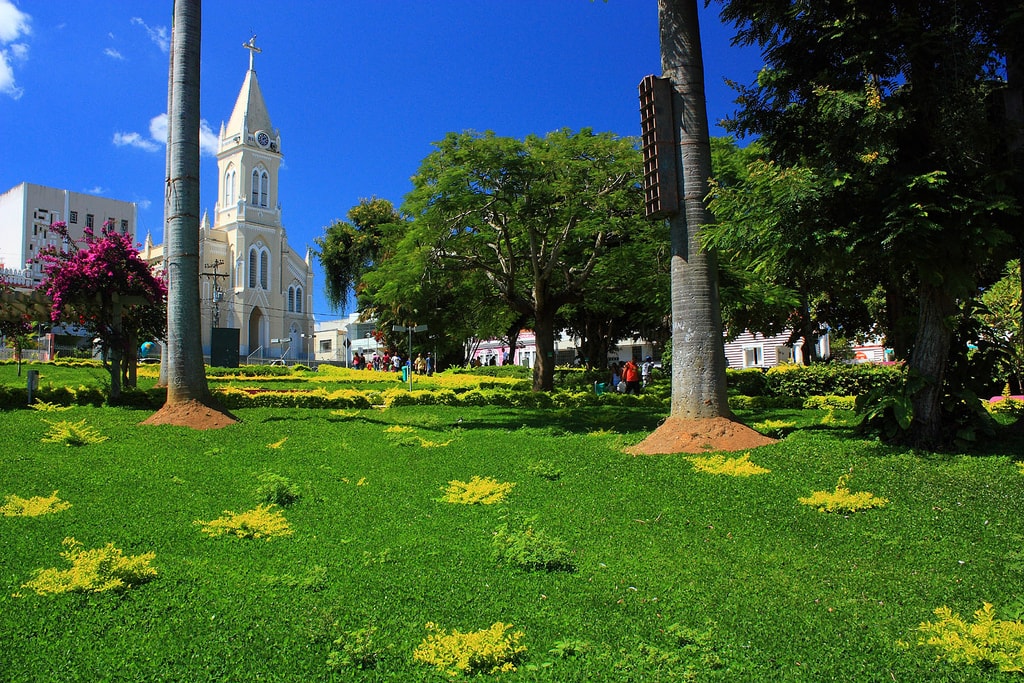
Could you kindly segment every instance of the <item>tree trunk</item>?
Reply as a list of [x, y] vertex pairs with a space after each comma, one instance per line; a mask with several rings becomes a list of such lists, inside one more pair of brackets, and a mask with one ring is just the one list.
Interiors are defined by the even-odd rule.
[[939, 286], [922, 284], [919, 291], [919, 315], [915, 346], [909, 364], [909, 371], [924, 379], [924, 386], [912, 396], [913, 417], [907, 437], [909, 445], [934, 451], [943, 445], [942, 420], [942, 403], [945, 374], [952, 334], [948, 321], [956, 310], [956, 302]]
[[726, 394], [725, 361], [715, 255], [704, 250], [701, 243], [701, 228], [715, 220], [703, 201], [709, 190], [708, 181], [711, 176], [711, 160], [697, 4], [695, 0], [658, 0], [663, 75], [670, 79], [674, 88], [673, 107], [677, 128], [679, 195], [682, 199], [682, 210], [670, 219], [673, 347], [671, 416], [698, 419], [730, 416]]
[[210, 394], [206, 379], [200, 332], [201, 322], [199, 288], [199, 234], [200, 214], [199, 171], [201, 0], [175, 0], [172, 36], [171, 69], [168, 120], [168, 174], [165, 190], [165, 232], [167, 276], [167, 340], [164, 355], [167, 377], [167, 398], [163, 408], [146, 421], [150, 424], [175, 424], [198, 427], [196, 412], [186, 408], [201, 405], [207, 408], [201, 427], [218, 427], [233, 423], [236, 419], [217, 405]]
[[553, 391], [553, 382], [555, 362], [554, 345], [554, 310], [538, 308], [536, 312], [534, 329], [536, 357], [533, 372], [533, 391]]

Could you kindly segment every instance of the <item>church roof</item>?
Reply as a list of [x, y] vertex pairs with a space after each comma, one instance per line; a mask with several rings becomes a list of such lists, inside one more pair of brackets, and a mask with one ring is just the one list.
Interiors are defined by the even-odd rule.
[[246, 132], [254, 132], [258, 130], [265, 130], [269, 132], [274, 131], [257, 78], [255, 70], [250, 68], [246, 73], [243, 84], [226, 127], [226, 132], [230, 135]]

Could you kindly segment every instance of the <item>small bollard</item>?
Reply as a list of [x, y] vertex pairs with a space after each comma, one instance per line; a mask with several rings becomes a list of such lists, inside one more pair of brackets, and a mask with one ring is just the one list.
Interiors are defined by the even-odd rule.
[[39, 370], [28, 370], [27, 375], [27, 393], [28, 405], [32, 404], [34, 400], [34, 393], [38, 388], [39, 374]]

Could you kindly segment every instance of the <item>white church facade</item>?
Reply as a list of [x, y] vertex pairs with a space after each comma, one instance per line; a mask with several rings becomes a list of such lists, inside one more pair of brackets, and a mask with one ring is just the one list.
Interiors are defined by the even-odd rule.
[[[238, 330], [240, 362], [282, 358], [302, 361], [312, 357], [314, 326], [312, 306], [313, 273], [312, 252], [305, 247], [303, 255], [289, 245], [283, 223], [279, 190], [280, 170], [283, 157], [280, 132], [273, 127], [254, 69], [253, 56], [258, 50], [252, 41], [244, 46], [250, 50], [249, 67], [229, 120], [221, 125], [217, 152], [218, 192], [212, 222], [206, 213], [200, 225], [200, 252], [203, 353], [211, 354], [212, 328], [232, 328]], [[154, 245], [147, 237], [141, 256], [158, 267], [163, 260], [163, 245]]]

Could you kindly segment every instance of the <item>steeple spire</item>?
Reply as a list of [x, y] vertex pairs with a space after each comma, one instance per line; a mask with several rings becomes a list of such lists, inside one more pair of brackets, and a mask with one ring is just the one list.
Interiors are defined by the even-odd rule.
[[254, 58], [256, 53], [260, 53], [263, 51], [255, 45], [256, 36], [255, 33], [247, 42], [242, 44], [242, 47], [250, 51], [249, 60], [249, 71], [254, 71]]

